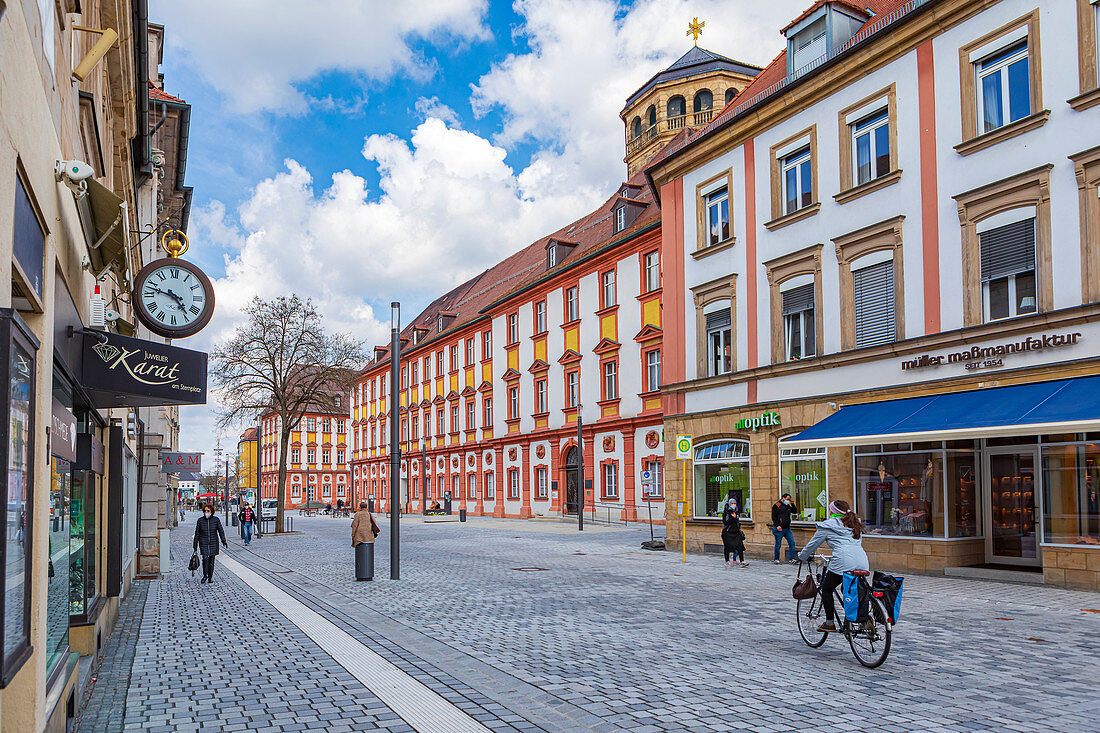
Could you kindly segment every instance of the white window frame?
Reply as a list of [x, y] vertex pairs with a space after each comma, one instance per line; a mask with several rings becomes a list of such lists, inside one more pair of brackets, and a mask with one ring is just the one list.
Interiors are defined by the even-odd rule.
[[540, 301], [535, 304], [535, 323], [536, 333], [542, 333], [546, 331], [546, 301]]
[[540, 379], [536, 381], [536, 408], [537, 413], [544, 413], [548, 412], [547, 385], [547, 379]]
[[[806, 314], [816, 314], [816, 307], [783, 315], [785, 361], [790, 361], [816, 357], [816, 337], [815, 324], [812, 316], [808, 319]], [[801, 337], [801, 354], [796, 358], [792, 356], [791, 343], [791, 335], [794, 323], [798, 319]], [[815, 344], [814, 353], [807, 353], [807, 334], [813, 331]]]
[[491, 501], [495, 501], [495, 472], [487, 472], [485, 475], [485, 483], [483, 493], [485, 500]]
[[482, 333], [482, 359], [487, 360], [491, 358], [492, 354], [492, 340], [491, 331], [486, 331]]
[[[999, 61], [987, 69], [983, 68], [986, 59], [1003, 53], [1010, 47], [1017, 44], [1021, 40], [1015, 38], [1005, 43], [998, 49], [989, 53], [984, 53], [981, 58], [974, 60], [977, 108], [977, 129], [979, 135], [998, 129], [1014, 122], [1010, 117], [1011, 104], [1008, 68], [1013, 64], [1023, 59], [1027, 59], [1028, 67], [1028, 81], [1027, 100], [1028, 111], [1031, 115], [1031, 70], [1030, 47], [1026, 37], [1026, 27], [1024, 27], [1024, 44], [1019, 51]], [[988, 127], [984, 115], [985, 111], [983, 78], [1001, 72], [1000, 84], [1001, 88], [1001, 124], [995, 127]]]
[[[853, 185], [860, 185], [888, 174], [889, 170], [879, 176], [876, 171], [876, 162], [878, 158], [876, 131], [883, 127], [887, 127], [887, 159], [890, 155], [889, 146], [890, 145], [889, 130], [890, 119], [888, 106], [883, 106], [862, 117], [849, 125], [851, 139], [852, 171], [852, 179]], [[869, 177], [865, 180], [861, 180], [858, 161], [859, 139], [868, 135], [869, 151]]]
[[476, 427], [476, 409], [474, 401], [469, 401], [466, 405], [467, 408], [466, 413], [466, 429], [468, 430]]
[[650, 493], [644, 494], [643, 498], [663, 498], [663, 465], [661, 461], [657, 460], [651, 460], [645, 462], [645, 470], [649, 470], [656, 480], [649, 484], [655, 489]]
[[509, 419], [515, 419], [520, 417], [519, 412], [519, 387], [510, 387], [508, 393], [508, 400], [509, 398], [508, 409]]
[[654, 251], [649, 253], [644, 256], [644, 265], [646, 292], [653, 292], [661, 287], [660, 278], [660, 255], [659, 251]]
[[613, 269], [603, 273], [601, 277], [602, 285], [603, 300], [602, 307], [607, 308], [617, 305], [617, 295], [615, 270]]
[[[706, 195], [706, 207], [707, 246], [712, 246], [727, 241], [732, 235], [732, 228], [730, 224], [729, 199], [728, 187], [724, 186]], [[723, 209], [724, 209], [725, 224], [731, 235], [722, 239], [720, 229], [721, 229]], [[715, 232], [712, 224], [714, 208], [718, 209], [719, 225], [719, 232]]]
[[517, 469], [509, 469], [508, 474], [508, 500], [521, 500], [521, 492], [520, 471]]
[[613, 462], [604, 464], [602, 494], [602, 498], [616, 500], [619, 498], [618, 487], [618, 467], [616, 463]]
[[548, 258], [548, 268], [553, 268], [556, 264], [556, 245], [553, 245], [547, 248]]
[[626, 225], [626, 206], [621, 206], [615, 210], [615, 231], [620, 232], [624, 230]]
[[476, 474], [467, 474], [467, 500], [472, 501], [476, 500]]
[[572, 322], [579, 319], [579, 291], [578, 286], [572, 286], [566, 289], [566, 297], [567, 321]]
[[537, 494], [535, 498], [543, 500], [548, 499], [548, 470], [544, 467], [538, 467], [536, 470], [536, 488]]
[[[813, 195], [812, 156], [812, 148], [807, 146], [791, 153], [781, 160], [781, 173], [780, 173], [783, 214], [790, 214], [812, 204]], [[794, 208], [789, 208], [790, 199], [787, 188], [788, 184], [788, 173], [793, 169], [795, 173], [796, 196]], [[808, 181], [804, 180], [803, 165], [807, 160], [810, 164], [810, 177]], [[806, 185], [810, 186], [810, 203], [802, 204], [801, 201], [806, 191]]]
[[[733, 372], [733, 366], [732, 316], [731, 323], [722, 327], [705, 330], [705, 343], [707, 363], [707, 376], [719, 376]], [[724, 301], [724, 309], [729, 309], [728, 301]], [[728, 366], [725, 362], [727, 351], [729, 353]], [[717, 309], [713, 309], [710, 314], [715, 314]], [[704, 328], [706, 321], [706, 314], [704, 314]]]
[[604, 400], [618, 399], [618, 382], [617, 361], [613, 360], [604, 363], [602, 371], [604, 382]]
[[567, 371], [566, 377], [567, 389], [567, 407], [577, 407], [579, 400], [579, 371], [575, 370]]
[[519, 339], [518, 317], [518, 313], [513, 313], [508, 315], [508, 330], [509, 344], [513, 344], [518, 343]]
[[655, 349], [650, 351], [646, 352], [646, 375], [647, 379], [646, 386], [647, 391], [653, 391], [660, 388], [661, 380], [661, 349]]

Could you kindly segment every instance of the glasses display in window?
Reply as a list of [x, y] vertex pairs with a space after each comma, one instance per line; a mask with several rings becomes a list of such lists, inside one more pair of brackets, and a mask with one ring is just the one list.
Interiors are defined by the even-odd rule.
[[817, 522], [827, 518], [828, 497], [826, 453], [822, 450], [812, 449], [780, 449], [780, 495], [790, 493], [794, 501], [796, 512], [794, 517], [796, 521]]
[[696, 517], [721, 517], [726, 503], [731, 499], [736, 500], [739, 516], [751, 519], [749, 447], [747, 441], [722, 441], [697, 447], [695, 451], [694, 472], [694, 500], [693, 512]]

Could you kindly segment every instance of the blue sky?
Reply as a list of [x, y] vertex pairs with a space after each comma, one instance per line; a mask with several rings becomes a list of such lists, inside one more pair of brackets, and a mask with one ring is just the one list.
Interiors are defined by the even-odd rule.
[[[231, 334], [248, 299], [294, 293], [314, 299], [333, 330], [347, 331], [371, 346], [388, 334], [386, 303], [400, 299], [410, 316], [431, 299], [534, 240], [597, 207], [625, 175], [622, 124], [617, 115], [627, 95], [690, 48], [685, 26], [696, 15], [708, 23], [699, 45], [746, 62], [764, 66], [782, 47], [778, 30], [809, 1], [780, 0], [765, 4], [744, 0], [421, 0], [412, 4], [380, 0], [315, 0], [307, 4], [278, 0], [150, 0], [150, 20], [165, 25], [164, 90], [192, 104], [186, 183], [194, 187], [189, 256], [214, 277], [218, 305], [211, 326], [182, 345], [206, 350]], [[183, 447], [211, 451], [216, 439], [213, 404], [183, 411]]]

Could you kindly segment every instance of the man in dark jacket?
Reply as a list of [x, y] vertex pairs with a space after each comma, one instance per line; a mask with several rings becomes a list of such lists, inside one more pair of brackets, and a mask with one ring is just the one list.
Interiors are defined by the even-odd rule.
[[221, 521], [214, 513], [213, 506], [208, 504], [203, 507], [203, 516], [196, 520], [196, 527], [193, 545], [194, 550], [200, 553], [203, 557], [202, 563], [203, 573], [202, 583], [212, 583], [215, 557], [219, 552], [218, 544], [219, 536], [222, 547], [228, 547]]
[[239, 522], [241, 527], [241, 531], [245, 546], [249, 545], [252, 539], [253, 531], [257, 524], [257, 518], [255, 510], [251, 506], [249, 502], [244, 502], [242, 507], [237, 516]]
[[791, 526], [791, 519], [796, 510], [790, 493], [784, 493], [780, 501], [775, 503], [772, 508], [772, 529], [775, 539], [773, 564], [780, 564], [780, 549], [784, 537], [788, 544], [788, 563], [796, 563], [796, 554]]

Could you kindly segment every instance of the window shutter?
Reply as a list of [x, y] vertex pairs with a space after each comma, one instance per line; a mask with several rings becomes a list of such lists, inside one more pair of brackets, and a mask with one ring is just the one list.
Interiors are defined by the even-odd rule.
[[724, 308], [722, 309], [705, 315], [706, 325], [706, 330], [709, 332], [730, 327], [731, 323], [730, 308]]
[[980, 233], [979, 239], [982, 282], [1035, 269], [1035, 218], [1029, 218]]
[[856, 348], [891, 342], [895, 340], [895, 307], [893, 265], [893, 261], [885, 261], [853, 272]]
[[782, 292], [782, 311], [784, 315], [814, 309], [814, 283], [807, 284]]

